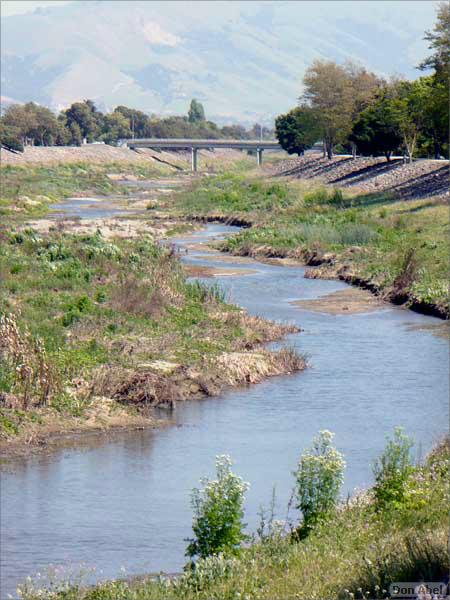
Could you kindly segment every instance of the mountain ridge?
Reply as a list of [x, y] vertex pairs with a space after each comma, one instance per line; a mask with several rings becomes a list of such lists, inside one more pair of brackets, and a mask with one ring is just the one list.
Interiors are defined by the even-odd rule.
[[382, 75], [401, 73], [409, 77], [419, 76], [414, 68], [427, 52], [422, 33], [434, 23], [434, 6], [428, 2], [358, 2], [361, 11], [354, 11], [354, 2], [222, 2], [146, 2], [141, 0], [108, 2], [80, 0], [63, 6], [37, 9], [30, 13], [2, 18], [2, 95], [18, 101], [33, 100], [59, 110], [76, 100], [91, 98], [103, 109], [110, 109], [119, 104], [125, 104], [152, 113], [163, 114], [185, 113], [191, 97], [195, 97], [204, 103], [208, 115], [224, 122], [236, 119], [242, 121], [267, 120], [294, 105], [301, 90], [301, 79], [306, 68], [316, 57], [340, 61], [351, 59]]

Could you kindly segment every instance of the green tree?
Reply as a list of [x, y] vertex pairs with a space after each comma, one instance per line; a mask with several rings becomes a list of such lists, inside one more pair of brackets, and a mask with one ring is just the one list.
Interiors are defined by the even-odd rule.
[[382, 153], [389, 162], [392, 153], [400, 148], [403, 140], [403, 136], [400, 126], [400, 118], [398, 112], [386, 92], [382, 92], [376, 101], [369, 107], [362, 111], [353, 127], [352, 132], [349, 137], [350, 142], [355, 143], [360, 153], [364, 155], [371, 155], [376, 156]]
[[31, 137], [30, 133], [35, 129], [37, 125], [35, 113], [30, 110], [30, 103], [27, 107], [24, 105], [14, 104], [9, 106], [2, 117], [3, 123], [6, 127], [13, 128], [21, 138], [22, 144], [26, 144]]
[[429, 130], [430, 124], [430, 104], [434, 107], [434, 100], [426, 78], [419, 78], [418, 80], [410, 81], [398, 81], [393, 83], [390, 87], [389, 93], [391, 98], [393, 109], [398, 115], [399, 127], [402, 134], [404, 151], [405, 149], [409, 162], [413, 159], [419, 139], [425, 136]]
[[205, 114], [203, 106], [200, 102], [195, 99], [192, 99], [190, 105], [188, 112], [188, 119], [190, 123], [197, 123], [205, 120]]
[[20, 129], [17, 127], [5, 125], [2, 117], [0, 120], [0, 145], [6, 149], [21, 152], [23, 152], [24, 148]]
[[21, 105], [12, 105], [7, 109], [3, 118], [6, 126], [12, 127], [18, 132], [22, 139], [22, 143], [27, 142], [38, 145], [52, 145], [56, 139], [58, 128], [58, 122], [56, 116], [50, 109], [31, 102]]
[[107, 143], [117, 142], [120, 139], [126, 139], [131, 137], [130, 120], [120, 112], [114, 111], [115, 112], [105, 115], [103, 122], [103, 128], [101, 138]]
[[192, 526], [195, 538], [190, 540], [186, 552], [189, 557], [197, 557], [204, 558], [208, 556], [222, 554], [229, 555], [238, 554], [241, 544], [246, 538], [244, 533], [243, 514], [244, 495], [250, 486], [231, 471], [232, 461], [228, 455], [216, 456], [217, 479], [212, 481], [206, 478], [201, 479], [202, 489], [193, 488], [192, 497], [192, 505], [194, 512], [193, 522]]
[[121, 105], [116, 107], [113, 114], [118, 113], [124, 116], [128, 121], [128, 125], [130, 132], [130, 137], [143, 138], [152, 137], [152, 133], [151, 120], [149, 116], [143, 112], [138, 110], [129, 108], [125, 106]]
[[34, 126], [30, 128], [27, 135], [32, 138], [39, 145], [54, 145], [58, 132], [58, 122], [56, 116], [50, 109], [33, 103], [29, 103], [25, 105], [25, 110], [27, 110], [34, 115]]
[[[61, 146], [65, 146], [70, 144], [72, 140], [71, 132], [67, 126], [65, 118], [59, 115], [57, 121], [57, 132], [55, 142], [56, 145]], [[81, 138], [81, 132], [80, 135]]]
[[73, 124], [77, 125], [81, 133], [82, 138], [86, 138], [89, 142], [93, 141], [100, 132], [101, 128], [103, 115], [97, 111], [93, 102], [87, 99], [86, 101], [73, 103], [64, 113], [68, 128], [73, 132]]
[[419, 68], [424, 69], [428, 69], [432, 68], [439, 77], [448, 83], [450, 58], [450, 6], [448, 2], [443, 2], [438, 5], [437, 14], [437, 20], [432, 31], [425, 32], [424, 39], [429, 42], [429, 48], [433, 53], [420, 64]]
[[281, 146], [290, 154], [296, 154], [301, 155], [306, 150], [311, 147], [318, 141], [321, 132], [317, 117], [312, 109], [308, 107], [302, 106], [293, 109], [287, 113], [277, 117], [275, 123], [275, 134]]
[[449, 156], [449, 83], [450, 69], [449, 65], [450, 55], [450, 7], [448, 3], [442, 3], [438, 5], [436, 24], [432, 31], [425, 32], [425, 38], [429, 43], [429, 48], [433, 53], [418, 66], [423, 70], [430, 69], [434, 70], [430, 83], [431, 87], [429, 98], [425, 107], [428, 139], [433, 149], [434, 156], [438, 157], [442, 154]]
[[70, 132], [71, 139], [71, 143], [74, 145], [78, 146], [82, 145], [83, 141], [83, 136], [80, 127], [76, 121], [72, 121], [69, 126], [68, 128]]
[[227, 125], [222, 127], [220, 132], [222, 137], [230, 139], [246, 139], [248, 136], [246, 129], [241, 125]]
[[325, 145], [328, 158], [332, 158], [335, 145], [346, 140], [351, 130], [354, 107], [351, 80], [346, 68], [331, 61], [316, 60], [311, 67], [307, 69], [303, 81], [305, 90], [301, 100], [312, 108], [315, 114], [321, 130], [321, 135]]

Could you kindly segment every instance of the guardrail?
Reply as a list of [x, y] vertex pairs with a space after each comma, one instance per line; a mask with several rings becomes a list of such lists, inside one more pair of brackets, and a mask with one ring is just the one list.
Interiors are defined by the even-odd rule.
[[131, 149], [143, 148], [164, 149], [191, 149], [191, 171], [196, 172], [198, 168], [198, 150], [205, 149], [223, 148], [255, 151], [258, 166], [262, 164], [262, 154], [264, 150], [280, 150], [282, 149], [279, 143], [275, 141], [255, 140], [191, 139], [182, 139], [143, 138], [139, 139], [131, 139], [121, 140], [120, 145], [129, 147]]

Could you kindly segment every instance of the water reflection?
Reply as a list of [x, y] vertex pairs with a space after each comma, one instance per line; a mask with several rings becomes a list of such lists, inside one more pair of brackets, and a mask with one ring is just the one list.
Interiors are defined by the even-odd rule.
[[[110, 439], [84, 440], [82, 447], [60, 449], [55, 455], [36, 457], [16, 463], [13, 470], [3, 469], [1, 490], [2, 560], [3, 595], [12, 591], [17, 581], [51, 563], [86, 563], [102, 569], [105, 577], [119, 576], [122, 565], [131, 573], [179, 570], [184, 561], [184, 540], [190, 533], [189, 491], [202, 475], [211, 473], [215, 454], [228, 453], [236, 459], [238, 472], [253, 485], [248, 493], [246, 518], [250, 529], [255, 528], [259, 505], [269, 503], [272, 485], [276, 485], [279, 515], [283, 519], [293, 480], [291, 473], [301, 452], [320, 428], [335, 430], [337, 446], [347, 457], [345, 492], [371, 484], [371, 462], [383, 448], [385, 434], [400, 424], [416, 439], [417, 453], [424, 453], [444, 430], [448, 417], [448, 347], [444, 339], [434, 336], [428, 325], [439, 325], [440, 321], [391, 307], [367, 314], [337, 316], [307, 312], [289, 303], [297, 298], [313, 298], [347, 287], [341, 282], [304, 279], [302, 267], [289, 268], [255, 263], [256, 275], [218, 278], [230, 299], [248, 308], [252, 313], [300, 324], [304, 331], [289, 337], [288, 342], [300, 351], [310, 354], [311, 368], [299, 374], [271, 379], [251, 388], [230, 391], [216, 398], [179, 404], [173, 415], [175, 426], [156, 431], [136, 431], [116, 434]], [[211, 226], [187, 241], [201, 242], [231, 229], [220, 226]], [[198, 256], [197, 251], [188, 254], [185, 260], [214, 266], [222, 264], [211, 255]]]

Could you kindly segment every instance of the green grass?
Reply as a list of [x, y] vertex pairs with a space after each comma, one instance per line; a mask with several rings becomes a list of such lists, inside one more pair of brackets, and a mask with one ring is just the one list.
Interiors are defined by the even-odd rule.
[[403, 504], [377, 511], [372, 490], [347, 502], [328, 520], [316, 526], [306, 539], [297, 542], [290, 536], [274, 532], [257, 538], [236, 558], [210, 557], [199, 562], [196, 569], [174, 579], [161, 577], [145, 581], [120, 581], [104, 583], [92, 588], [85, 588], [73, 581], [60, 581], [51, 589], [60, 591], [53, 597], [41, 582], [29, 587], [24, 599], [28, 600], [56, 598], [60, 600], [233, 600], [237, 598], [251, 600], [268, 600], [379, 599], [388, 597], [389, 584], [396, 581], [445, 581], [448, 571], [448, 473], [449, 447], [447, 441], [436, 448], [423, 464], [413, 468], [406, 483], [406, 494]]
[[[237, 307], [225, 303], [220, 289], [187, 280], [181, 262], [171, 254], [170, 249], [157, 244], [149, 237], [107, 240], [98, 233], [91, 235], [70, 234], [56, 229], [45, 235], [29, 230], [0, 232], [0, 315], [14, 315], [23, 338], [19, 343], [26, 349], [20, 353], [29, 361], [33, 376], [30, 384], [18, 375], [17, 364], [24, 360], [13, 359], [15, 341], [0, 342], [0, 393], [7, 394], [14, 405], [26, 403], [25, 388], [30, 385], [36, 399], [46, 386], [38, 384], [42, 377], [41, 350], [36, 350], [35, 340], [41, 339], [49, 372], [45, 379], [51, 382], [51, 408], [59, 413], [80, 416], [94, 392], [77, 393], [74, 381], [80, 381], [82, 389], [97, 379], [97, 374], [102, 368], [126, 381], [127, 374], [139, 371], [140, 365], [159, 360], [170, 361], [185, 367], [197, 366], [201, 371], [208, 372], [207, 362], [223, 353], [241, 349], [264, 340], [266, 323], [257, 321], [250, 327], [245, 316]], [[16, 431], [5, 413], [3, 433], [8, 435]], [[108, 391], [100, 386], [99, 395], [107, 395]], [[32, 397], [31, 404], [36, 406], [40, 403]]]
[[153, 178], [172, 172], [167, 167], [159, 165], [140, 163], [110, 163], [100, 164], [82, 162], [43, 166], [34, 166], [29, 164], [25, 166], [14, 166], [8, 165], [1, 168], [0, 173], [1, 184], [0, 189], [0, 216], [8, 217], [8, 220], [20, 221], [24, 218], [44, 216], [48, 209], [48, 204], [72, 196], [89, 193], [99, 195], [122, 194], [129, 193], [126, 188], [107, 177], [107, 173], [117, 173], [130, 174], [144, 178]]
[[319, 258], [324, 254], [333, 255], [337, 266], [347, 265], [355, 276], [372, 283], [383, 293], [388, 293], [397, 285], [404, 271], [406, 256], [413, 255], [408, 281], [403, 281], [403, 291], [410, 301], [438, 307], [443, 313], [448, 312], [447, 293], [449, 238], [448, 210], [441, 202], [429, 200], [400, 201], [388, 194], [352, 195], [342, 191], [311, 187], [301, 182], [275, 182], [271, 180], [256, 180], [236, 174], [229, 174], [201, 183], [188, 193], [181, 193], [175, 196], [176, 210], [186, 215], [241, 218], [254, 225], [227, 240], [221, 248], [237, 254], [292, 256], [308, 260], [312, 253]]

